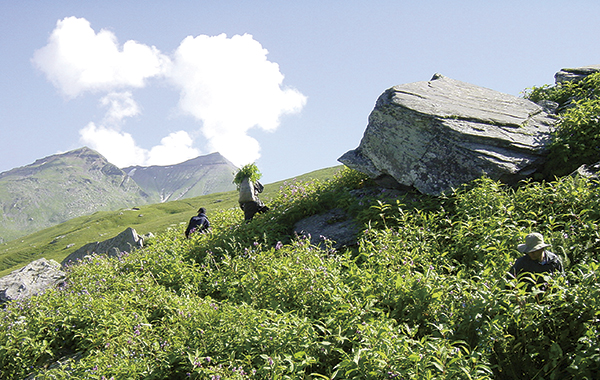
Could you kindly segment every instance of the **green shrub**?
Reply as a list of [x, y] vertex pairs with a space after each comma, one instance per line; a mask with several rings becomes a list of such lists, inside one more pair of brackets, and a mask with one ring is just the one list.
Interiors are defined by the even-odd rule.
[[534, 102], [538, 102], [542, 100], [549, 100], [559, 103], [559, 109], [564, 109], [576, 102], [585, 99], [596, 99], [600, 98], [600, 73], [594, 73], [578, 81], [568, 81], [557, 84], [553, 86], [546, 85], [538, 87], [533, 87], [525, 90], [524, 97]]
[[[37, 379], [475, 379], [595, 379], [599, 373], [600, 351], [598, 324], [600, 316], [599, 248], [600, 188], [591, 180], [567, 177], [553, 182], [525, 182], [515, 189], [484, 177], [446, 197], [431, 197], [380, 191], [361, 175], [347, 169], [333, 180], [289, 183], [272, 202], [273, 210], [245, 224], [239, 208], [211, 214], [212, 231], [183, 240], [183, 225], [157, 236], [149, 247], [117, 258], [90, 257], [85, 263], [69, 267], [66, 285], [25, 301], [8, 303], [0, 312], [0, 379], [25, 378], [35, 373]], [[356, 249], [339, 251], [312, 246], [307, 239], [294, 237], [288, 229], [300, 218], [339, 206], [365, 223]], [[531, 230], [541, 232], [565, 264], [565, 275], [544, 278], [546, 291], [538, 287], [528, 292], [523, 284], [505, 279], [508, 269], [519, 255], [515, 248]]]
[[549, 147], [548, 160], [544, 171], [547, 178], [560, 177], [570, 173], [583, 164], [591, 164], [600, 161], [600, 73], [594, 73], [578, 81], [565, 82], [552, 87], [544, 86], [530, 89], [525, 93], [525, 97], [535, 102], [542, 100], [549, 100], [557, 102], [559, 106], [560, 119], [555, 130], [552, 141]]
[[586, 99], [578, 101], [561, 116], [560, 122], [554, 136], [554, 140], [550, 146], [548, 163], [545, 171], [556, 176], [562, 176], [568, 174], [583, 164], [591, 164], [600, 161], [600, 99]]

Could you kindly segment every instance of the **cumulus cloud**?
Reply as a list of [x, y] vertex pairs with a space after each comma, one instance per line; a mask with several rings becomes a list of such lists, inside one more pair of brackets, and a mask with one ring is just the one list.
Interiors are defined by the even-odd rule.
[[[59, 21], [49, 38], [47, 45], [36, 51], [32, 60], [54, 86], [69, 99], [85, 93], [101, 93], [100, 104], [108, 110], [100, 126], [92, 122], [80, 130], [80, 141], [97, 150], [117, 166], [144, 165], [169, 165], [197, 156], [200, 151], [193, 144], [202, 144], [210, 151], [218, 151], [238, 166], [257, 160], [260, 156], [260, 143], [248, 134], [252, 128], [272, 132], [278, 129], [282, 115], [300, 112], [306, 103], [306, 97], [297, 90], [283, 86], [283, 77], [278, 64], [267, 60], [268, 51], [249, 34], [236, 35], [228, 39], [227, 35], [186, 37], [171, 56], [166, 56], [153, 46], [149, 46], [130, 40], [121, 46], [112, 32], [103, 29], [96, 33], [85, 18], [68, 17]], [[131, 134], [122, 131], [125, 118], [140, 115], [142, 110], [129, 90], [146, 86], [149, 78], [164, 78], [180, 92], [179, 108], [185, 113], [193, 116], [198, 122], [199, 133], [193, 134], [203, 137], [203, 141], [193, 140], [187, 131], [174, 132], [163, 138], [158, 146], [147, 149], [139, 147]]]
[[69, 17], [58, 21], [56, 27], [49, 38], [47, 45], [34, 53], [33, 62], [64, 95], [70, 98], [75, 97], [87, 91], [109, 91], [115, 89], [127, 87], [144, 87], [146, 79], [162, 74], [167, 68], [170, 61], [154, 47], [150, 47], [132, 40], [126, 41], [121, 48], [113, 32], [104, 29], [96, 34], [86, 19], [73, 17]]
[[131, 92], [127, 91], [128, 92], [112, 92], [100, 99], [100, 104], [108, 109], [105, 116], [105, 119], [107, 123], [118, 126], [122, 122], [124, 118], [138, 115], [141, 111], [138, 103], [134, 100]]
[[148, 153], [148, 157], [146, 161], [146, 165], [165, 165], [176, 164], [198, 156], [200, 153], [197, 149], [193, 148], [193, 140], [185, 130], [171, 133], [167, 136], [161, 139], [160, 145], [154, 146]]
[[79, 131], [80, 135], [80, 141], [85, 145], [99, 152], [110, 162], [119, 167], [138, 165], [145, 162], [147, 157], [147, 151], [137, 146], [132, 136], [128, 133], [123, 132], [103, 126], [96, 126], [95, 123], [91, 122]]
[[101, 153], [109, 161], [119, 167], [156, 165], [167, 165], [176, 164], [198, 156], [200, 151], [192, 147], [193, 140], [186, 131], [180, 131], [172, 133], [162, 139], [159, 145], [155, 146], [149, 150], [139, 147], [129, 133], [122, 132], [102, 125], [98, 126], [94, 123], [90, 123], [80, 131], [80, 141], [85, 145]]
[[306, 103], [306, 97], [296, 90], [282, 87], [284, 77], [280, 72], [278, 64], [267, 60], [268, 51], [250, 35], [235, 35], [231, 39], [222, 34], [214, 37], [204, 35], [185, 38], [175, 52], [169, 77], [181, 90], [179, 106], [185, 112], [189, 113], [202, 122], [203, 126], [201, 132], [208, 140], [210, 146], [239, 165], [254, 161], [260, 157], [260, 147], [257, 141], [247, 134], [250, 129], [256, 127], [266, 131], [273, 131], [277, 129], [282, 115], [299, 112]]

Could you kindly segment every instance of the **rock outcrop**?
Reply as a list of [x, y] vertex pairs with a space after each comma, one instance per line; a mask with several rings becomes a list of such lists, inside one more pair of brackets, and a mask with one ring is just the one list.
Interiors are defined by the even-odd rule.
[[600, 162], [597, 162], [593, 164], [586, 164], [582, 165], [573, 172], [572, 171], [571, 176], [578, 176], [590, 179], [596, 181], [600, 180]]
[[532, 175], [545, 161], [545, 149], [557, 117], [548, 114], [538, 105], [528, 100], [459, 81], [437, 74], [429, 81], [419, 82], [396, 86], [389, 89], [380, 96], [369, 118], [369, 123], [358, 148], [345, 153], [338, 160], [349, 167], [365, 173], [385, 187], [412, 187], [425, 194], [438, 195], [484, 175], [497, 180], [513, 183]]
[[338, 249], [357, 244], [357, 236], [359, 232], [359, 227], [342, 209], [333, 209], [321, 214], [308, 217], [296, 223], [294, 227], [294, 231], [297, 235], [306, 237], [310, 239], [311, 244], [323, 248], [327, 248], [327, 240], [331, 243], [331, 248]]
[[110, 239], [100, 242], [90, 243], [85, 245], [69, 255], [62, 261], [61, 265], [64, 266], [76, 263], [89, 255], [95, 254], [100, 255], [106, 255], [110, 257], [115, 257], [119, 255], [123, 252], [130, 252], [135, 249], [142, 248], [144, 238], [138, 234], [133, 228], [129, 227], [118, 235]]
[[575, 68], [564, 68], [555, 74], [555, 83], [557, 84], [570, 81], [575, 81], [580, 80], [593, 73], [600, 72], [600, 65], [591, 65]]
[[59, 263], [53, 260], [49, 260], [42, 258], [30, 263], [26, 266], [4, 277], [0, 278], [0, 304], [9, 301], [25, 299], [38, 294], [42, 293], [49, 288], [56, 286], [64, 281], [66, 274], [62, 271]]

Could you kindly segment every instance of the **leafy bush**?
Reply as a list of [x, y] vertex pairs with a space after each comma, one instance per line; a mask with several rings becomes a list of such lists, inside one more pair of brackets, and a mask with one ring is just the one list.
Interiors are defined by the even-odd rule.
[[565, 175], [571, 172], [583, 164], [591, 164], [600, 161], [600, 99], [586, 99], [575, 102], [573, 107], [566, 111], [562, 116], [553, 141], [550, 147], [549, 158], [546, 171], [554, 175], [559, 176]]
[[600, 97], [600, 73], [594, 73], [578, 81], [567, 81], [559, 83], [554, 86], [544, 85], [539, 87], [535, 87], [525, 90], [524, 97], [536, 103], [546, 99], [558, 103], [560, 110], [573, 105], [576, 102], [585, 99], [596, 99]]
[[579, 81], [565, 82], [552, 87], [546, 86], [531, 89], [525, 93], [525, 97], [535, 102], [546, 100], [556, 101], [559, 105], [560, 117], [549, 151], [549, 159], [545, 170], [547, 178], [558, 177], [568, 174], [583, 164], [590, 164], [600, 161], [600, 72], [590, 75]]
[[[117, 258], [90, 257], [86, 263], [69, 268], [66, 285], [25, 301], [8, 303], [0, 312], [0, 378], [73, 379], [509, 379], [595, 379], [600, 372], [598, 251], [600, 240], [598, 229], [600, 189], [594, 181], [568, 177], [548, 183], [527, 182], [514, 189], [484, 177], [448, 196], [439, 198], [382, 191], [356, 172], [347, 169], [329, 181], [293, 182], [285, 185], [270, 205], [272, 209], [246, 225], [237, 207], [212, 215], [212, 232], [183, 239], [183, 225], [156, 237], [151, 246]], [[365, 223], [357, 249], [338, 251], [313, 247], [307, 239], [296, 237], [289, 231], [296, 220], [338, 206]], [[565, 264], [565, 275], [545, 278], [545, 292], [538, 288], [528, 291], [522, 284], [505, 279], [510, 265], [520, 255], [515, 248], [531, 230], [541, 232]]]

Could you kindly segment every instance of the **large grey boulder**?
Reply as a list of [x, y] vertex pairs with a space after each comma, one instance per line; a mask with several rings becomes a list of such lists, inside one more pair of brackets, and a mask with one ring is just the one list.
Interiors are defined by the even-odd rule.
[[548, 114], [538, 105], [528, 100], [456, 80], [436, 74], [431, 80], [395, 86], [385, 91], [379, 98], [369, 118], [369, 124], [357, 149], [347, 152], [338, 160], [347, 166], [364, 173], [387, 187], [412, 187], [426, 194], [437, 195], [480, 177], [484, 174], [493, 179], [513, 183], [532, 175], [545, 160], [545, 151], [557, 117]]
[[294, 231], [297, 235], [304, 236], [310, 239], [310, 244], [323, 248], [327, 248], [327, 240], [331, 244], [331, 248], [338, 249], [345, 247], [352, 246], [357, 244], [357, 236], [360, 231], [359, 226], [342, 209], [333, 209], [318, 215], [314, 215], [301, 220], [295, 224]]
[[565, 82], [574, 81], [580, 80], [593, 73], [600, 72], [600, 64], [598, 65], [592, 65], [575, 68], [564, 68], [555, 74], [555, 83], [557, 84]]
[[78, 249], [63, 260], [61, 264], [63, 267], [70, 264], [74, 264], [81, 260], [85, 257], [93, 254], [102, 255], [106, 255], [110, 257], [117, 257], [123, 252], [127, 252], [129, 253], [135, 249], [143, 247], [143, 242], [144, 238], [138, 234], [133, 228], [129, 227], [128, 228], [113, 238], [100, 242], [89, 243]]
[[42, 258], [30, 263], [26, 266], [4, 277], [0, 278], [0, 304], [8, 301], [24, 299], [42, 293], [49, 288], [56, 286], [64, 281], [66, 274], [62, 271], [59, 263], [53, 260], [49, 260]]

